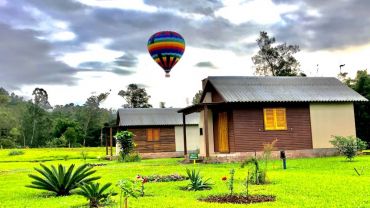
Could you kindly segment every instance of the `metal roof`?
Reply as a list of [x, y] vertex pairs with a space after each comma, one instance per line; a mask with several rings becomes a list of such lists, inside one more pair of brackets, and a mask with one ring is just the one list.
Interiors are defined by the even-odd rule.
[[219, 77], [208, 77], [208, 80], [220, 94], [224, 98], [225, 102], [343, 102], [364, 101], [368, 101], [368, 100], [347, 86], [342, 83], [337, 79], [332, 77], [255, 77], [246, 77], [223, 76]]
[[[143, 126], [174, 125], [182, 125], [182, 114], [177, 112], [181, 108], [128, 108], [124, 109], [118, 109], [119, 122], [119, 126]], [[194, 113], [186, 116], [186, 125], [199, 125], [199, 113]]]

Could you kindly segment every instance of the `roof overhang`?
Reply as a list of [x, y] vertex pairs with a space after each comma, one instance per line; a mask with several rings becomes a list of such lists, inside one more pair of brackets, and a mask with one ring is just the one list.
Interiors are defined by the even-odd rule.
[[225, 102], [218, 102], [216, 103], [202, 103], [189, 106], [184, 108], [177, 111], [179, 113], [183, 113], [185, 115], [191, 114], [193, 113], [203, 111], [206, 106], [211, 109], [217, 106], [217, 107], [228, 104]]

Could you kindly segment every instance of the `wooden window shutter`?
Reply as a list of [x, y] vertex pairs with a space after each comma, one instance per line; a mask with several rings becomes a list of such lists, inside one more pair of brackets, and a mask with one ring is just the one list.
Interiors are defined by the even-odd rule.
[[274, 109], [275, 111], [275, 122], [276, 130], [287, 130], [286, 113], [286, 109], [284, 108], [278, 108]]
[[157, 129], [153, 129], [153, 141], [159, 141], [160, 137], [160, 129], [159, 128]]
[[147, 129], [147, 141], [153, 141], [153, 129]]
[[264, 111], [264, 118], [265, 130], [274, 130], [275, 128], [274, 110], [275, 109], [270, 108], [263, 109]]

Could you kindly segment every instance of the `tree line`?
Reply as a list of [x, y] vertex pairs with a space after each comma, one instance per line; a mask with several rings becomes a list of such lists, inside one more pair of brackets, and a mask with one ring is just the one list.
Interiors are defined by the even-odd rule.
[[[105, 133], [101, 131], [104, 126], [111, 126], [116, 124], [116, 110], [102, 108], [101, 105], [107, 98], [111, 92], [104, 92], [96, 95], [92, 95], [87, 99], [83, 105], [77, 105], [73, 103], [62, 105], [51, 106], [48, 99], [48, 95], [47, 91], [41, 88], [37, 88], [33, 91], [31, 101], [8, 91], [0, 87], [0, 148], [28, 147], [68, 147], [91, 146], [99, 146], [101, 142], [101, 136]], [[152, 107], [148, 102], [150, 97], [146, 92], [145, 88], [141, 88], [134, 84], [130, 84], [125, 91], [121, 90], [118, 94], [126, 100], [125, 108], [143, 107]]]

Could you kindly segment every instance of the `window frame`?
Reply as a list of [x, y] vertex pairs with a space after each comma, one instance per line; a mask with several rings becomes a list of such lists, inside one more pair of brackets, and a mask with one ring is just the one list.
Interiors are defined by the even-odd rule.
[[[286, 108], [280, 107], [275, 107], [273, 108], [263, 108], [264, 127], [264, 130], [267, 131], [284, 131], [288, 130], [287, 119], [286, 112]], [[267, 111], [270, 111], [268, 110], [272, 110], [273, 114], [273, 120], [274, 126], [272, 127], [267, 125], [268, 121], [267, 120]], [[284, 114], [283, 115], [284, 120], [283, 118], [283, 122], [284, 121], [283, 125], [278, 125], [278, 120], [277, 111], [279, 110], [283, 110]]]

